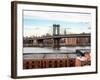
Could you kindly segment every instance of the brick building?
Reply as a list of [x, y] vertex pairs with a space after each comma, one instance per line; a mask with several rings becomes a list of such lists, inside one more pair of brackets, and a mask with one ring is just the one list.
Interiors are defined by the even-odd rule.
[[65, 67], [74, 67], [81, 66], [90, 65], [90, 60], [91, 62], [90, 57], [90, 56], [87, 52], [86, 55], [86, 56], [81, 57], [77, 57], [77, 55], [75, 54], [31, 54], [29, 55], [25, 54], [23, 58], [23, 69], [28, 69], [43, 68], [50, 68]]

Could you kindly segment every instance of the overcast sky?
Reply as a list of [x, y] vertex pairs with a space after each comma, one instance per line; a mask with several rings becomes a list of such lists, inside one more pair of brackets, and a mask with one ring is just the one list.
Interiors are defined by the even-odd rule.
[[24, 36], [38, 36], [45, 35], [47, 33], [52, 34], [52, 31], [53, 27], [52, 29], [53, 24], [59, 24], [60, 26], [60, 33], [62, 34], [64, 33], [64, 29], [66, 29], [66, 33], [83, 33], [81, 32], [89, 33], [91, 29], [91, 14], [89, 13], [85, 13], [69, 12], [60, 12], [44, 11], [23, 11], [23, 22], [24, 32]]

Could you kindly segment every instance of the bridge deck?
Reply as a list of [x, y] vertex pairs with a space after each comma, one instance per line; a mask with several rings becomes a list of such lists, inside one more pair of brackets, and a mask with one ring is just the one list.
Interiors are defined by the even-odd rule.
[[36, 39], [47, 39], [60, 38], [69, 38], [82, 37], [90, 37], [92, 35], [88, 34], [69, 34], [65, 35], [59, 35], [46, 37], [39, 37]]

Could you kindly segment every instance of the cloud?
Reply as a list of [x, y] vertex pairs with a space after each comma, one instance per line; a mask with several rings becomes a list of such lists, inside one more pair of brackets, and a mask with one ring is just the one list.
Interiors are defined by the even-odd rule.
[[78, 14], [74, 13], [69, 13], [65, 12], [67, 13], [53, 12], [47, 12], [33, 11], [24, 11], [24, 17], [29, 18], [31, 19], [35, 17], [36, 18], [50, 20], [54, 20], [67, 21], [80, 22], [78, 21], [85, 22], [90, 22], [91, 18], [91, 14], [82, 14], [76, 13]]
[[24, 31], [24, 36], [34, 36], [32, 35], [37, 36], [39, 36], [44, 35], [49, 32], [50, 28], [46, 26], [41, 27], [43, 26], [25, 26]]
[[[24, 36], [31, 36], [33, 35], [38, 36], [45, 35], [47, 33], [51, 33], [52, 35], [52, 27], [49, 26], [52, 26], [53, 22], [55, 23], [57, 22], [59, 24], [61, 24], [60, 30], [62, 34], [64, 30], [66, 27], [67, 32], [75, 33], [79, 33], [86, 32], [86, 33], [90, 32], [91, 28], [90, 25], [91, 27], [90, 23], [91, 25], [91, 14], [84, 14], [64, 13], [50, 12], [46, 12], [30, 11], [24, 11], [24, 19], [27, 19], [24, 24]], [[27, 22], [27, 26], [26, 24]]]

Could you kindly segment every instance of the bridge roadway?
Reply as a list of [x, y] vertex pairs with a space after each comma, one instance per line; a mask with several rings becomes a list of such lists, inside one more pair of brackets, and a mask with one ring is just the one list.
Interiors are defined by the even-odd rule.
[[52, 36], [46, 37], [48, 36], [43, 37], [39, 37], [37, 38], [38, 40], [47, 39], [54, 39], [58, 38], [56, 39], [61, 38], [71, 38], [84, 37], [90, 37], [92, 35], [88, 34], [68, 34], [66, 35], [58, 35]]

